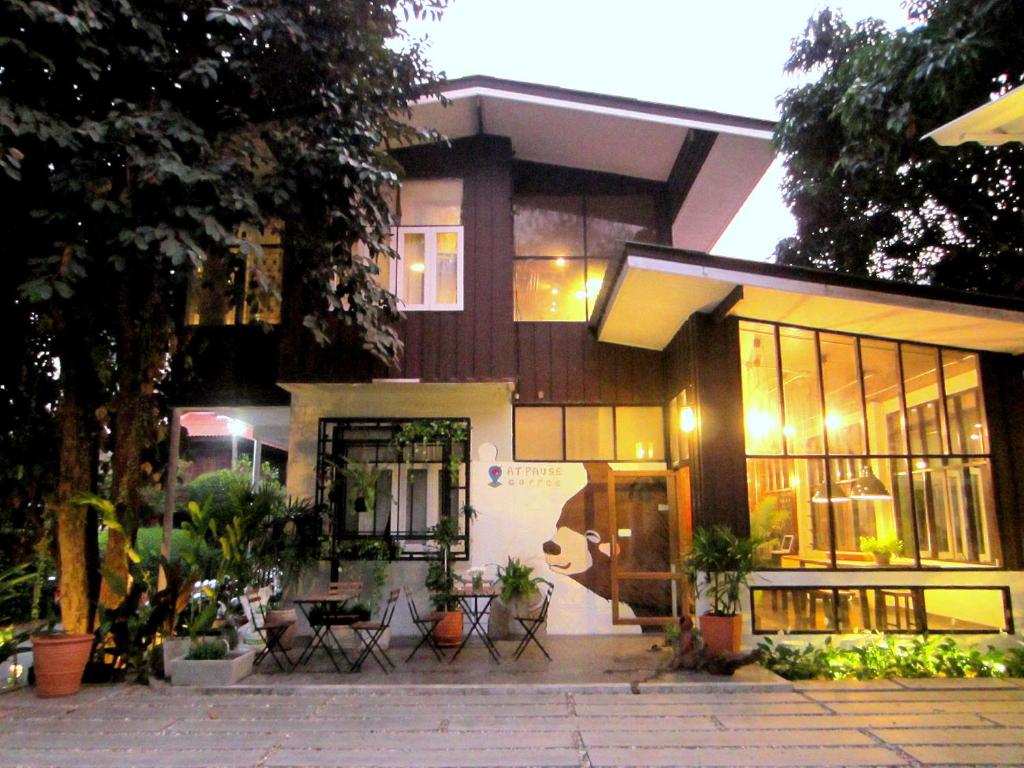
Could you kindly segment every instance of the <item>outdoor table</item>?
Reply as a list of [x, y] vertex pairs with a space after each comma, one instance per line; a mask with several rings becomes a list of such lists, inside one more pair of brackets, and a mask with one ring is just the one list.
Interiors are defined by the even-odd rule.
[[[330, 648], [332, 643], [341, 654], [351, 671], [353, 663], [332, 631], [334, 626], [343, 626], [347, 623], [354, 623], [360, 619], [356, 614], [352, 614], [350, 622], [338, 621], [337, 617], [331, 622], [314, 621], [312, 614], [318, 609], [327, 614], [336, 616], [344, 611], [350, 601], [359, 597], [360, 591], [331, 591], [308, 594], [293, 601], [307, 619], [313, 632], [313, 636], [308, 647], [292, 665], [292, 672], [300, 665], [308, 662], [316, 648], [322, 647], [338, 672], [343, 672]], [[326, 641], [329, 636], [332, 642]]]
[[494, 599], [500, 592], [494, 587], [486, 584], [481, 590], [475, 590], [470, 587], [456, 587], [454, 594], [464, 613], [470, 620], [469, 630], [453, 655], [450, 662], [454, 661], [475, 632], [482, 640], [486, 649], [495, 662], [500, 662], [500, 653], [481, 625], [482, 620], [487, 614]]

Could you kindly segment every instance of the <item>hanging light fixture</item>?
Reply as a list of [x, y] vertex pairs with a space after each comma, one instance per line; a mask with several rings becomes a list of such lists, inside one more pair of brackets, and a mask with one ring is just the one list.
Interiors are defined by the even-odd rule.
[[815, 490], [810, 503], [819, 504], [825, 504], [829, 502], [837, 503], [850, 501], [850, 497], [836, 487], [830, 496], [825, 480], [815, 485]]
[[888, 501], [893, 499], [892, 495], [882, 482], [872, 471], [869, 464], [863, 463], [861, 470], [861, 474], [854, 482], [850, 491], [850, 498], [859, 501]]

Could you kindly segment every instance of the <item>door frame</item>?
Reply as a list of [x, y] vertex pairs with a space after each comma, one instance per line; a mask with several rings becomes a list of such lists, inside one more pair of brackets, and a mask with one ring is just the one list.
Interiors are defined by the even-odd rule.
[[[610, 470], [608, 474], [608, 489], [610, 524], [611, 598], [613, 625], [662, 626], [674, 617], [646, 617], [624, 618], [619, 615], [619, 579], [662, 581], [675, 582], [673, 604], [684, 614], [688, 609], [685, 577], [682, 567], [682, 557], [684, 550], [684, 539], [690, 528], [689, 467], [684, 467], [679, 470]], [[616, 505], [616, 478], [665, 477], [670, 519], [670, 535], [674, 523], [679, 551], [674, 553], [677, 559], [677, 571], [620, 571], [618, 566], [619, 538], [618, 512]], [[685, 478], [680, 475], [685, 469]]]

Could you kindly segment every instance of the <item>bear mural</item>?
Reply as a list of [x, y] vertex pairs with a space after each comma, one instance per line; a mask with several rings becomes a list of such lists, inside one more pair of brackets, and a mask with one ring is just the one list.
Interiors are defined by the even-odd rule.
[[[612, 596], [611, 569], [611, 524], [608, 491], [609, 464], [588, 462], [584, 464], [588, 483], [564, 504], [553, 535], [542, 545], [546, 560], [552, 572], [573, 579], [588, 590], [609, 601]], [[671, 570], [671, 540], [668, 517], [669, 506], [664, 482], [653, 479], [637, 478], [627, 484], [616, 484], [619, 527], [629, 527], [632, 535], [618, 538], [618, 566], [620, 571], [646, 572]], [[619, 600], [631, 608], [637, 618], [672, 615], [672, 587], [668, 581], [620, 580]], [[638, 514], [641, 504], [645, 510], [657, 509], [659, 514]]]

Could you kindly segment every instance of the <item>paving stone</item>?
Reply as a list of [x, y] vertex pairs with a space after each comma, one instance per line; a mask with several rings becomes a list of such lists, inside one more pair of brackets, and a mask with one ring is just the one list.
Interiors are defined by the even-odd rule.
[[[295, 749], [345, 750], [354, 748], [367, 749], [394, 749], [397, 744], [408, 744], [413, 750], [442, 750], [457, 751], [466, 747], [468, 742], [481, 741], [475, 735], [471, 737], [465, 731], [431, 732], [409, 732], [399, 735], [392, 732], [359, 733], [309, 733], [289, 734], [288, 746]], [[560, 731], [544, 731], [488, 732], [485, 737], [486, 747], [490, 749], [535, 748], [557, 748], [570, 749], [575, 748], [573, 729], [567, 728]]]
[[[669, 716], [732, 715], [788, 714], [800, 715], [825, 714], [829, 711], [819, 704], [810, 702], [773, 704], [736, 704], [725, 702], [718, 704], [692, 704], [684, 701], [676, 704], [659, 704], [655, 705], [639, 704], [628, 705], [628, 710], [631, 715]], [[575, 709], [578, 715], [612, 715], [622, 712], [627, 705], [595, 705], [577, 702]]]
[[576, 721], [580, 729], [639, 732], [672, 730], [687, 731], [697, 731], [718, 730], [719, 726], [712, 717], [633, 717], [627, 714], [629, 710], [624, 710], [622, 716], [616, 717], [594, 717], [578, 718]]
[[875, 736], [891, 744], [911, 745], [974, 744], [1024, 744], [1024, 732], [1011, 728], [982, 727], [978, 728], [953, 728], [931, 729], [926, 728], [908, 729], [881, 729], [871, 731]]
[[804, 716], [731, 716], [718, 718], [725, 727], [730, 729], [805, 728], [817, 729], [828, 728], [944, 727], [992, 725], [987, 721], [982, 719], [976, 715], [963, 713], [923, 714], [896, 714], [880, 713], [859, 715], [829, 715], [824, 717]]
[[677, 704], [683, 702], [690, 704], [763, 704], [805, 703], [807, 699], [803, 694], [791, 692], [763, 693], [738, 692], [732, 693], [688, 693], [678, 692], [674, 693], [609, 694], [576, 694], [574, 698], [577, 706], [582, 704], [605, 705], [609, 704], [624, 705]]
[[963, 691], [973, 689], [991, 690], [996, 689], [1012, 689], [1018, 687], [1006, 679], [992, 678], [923, 678], [919, 679], [907, 678], [897, 678], [894, 682], [907, 689], [921, 689], [925, 690], [944, 689]]
[[218, 750], [212, 753], [208, 750], [166, 751], [142, 749], [124, 750], [55, 750], [35, 748], [20, 748], [0, 752], [0, 767], [35, 768], [39, 766], [65, 766], [77, 768], [109, 768], [113, 766], [131, 766], [135, 768], [212, 768], [216, 766], [226, 768], [245, 768], [259, 764], [266, 754], [266, 750]]
[[714, 747], [741, 746], [812, 746], [877, 745], [876, 741], [860, 730], [842, 729], [827, 731], [805, 730], [783, 730], [719, 731], [712, 733], [697, 731], [597, 731], [586, 729], [581, 731], [584, 745], [589, 749], [596, 747]]
[[816, 680], [794, 681], [793, 686], [794, 690], [799, 691], [822, 690], [898, 690], [903, 687], [891, 680], [886, 679], [868, 680], [854, 680]]
[[801, 695], [815, 701], [834, 702], [872, 701], [883, 702], [948, 701], [952, 699], [959, 701], [1018, 701], [1024, 703], [1024, 691], [999, 689], [995, 690], [980, 690], [974, 689], [961, 691], [941, 690], [880, 690], [870, 691], [832, 690], [822, 689], [805, 691]]
[[956, 765], [1024, 765], [1024, 751], [1020, 746], [998, 745], [976, 746], [965, 749], [963, 745], [945, 746], [925, 745], [921, 746], [905, 746], [905, 751], [917, 760], [925, 764]]
[[991, 712], [984, 715], [985, 718], [1005, 726], [1013, 727], [1024, 728], [1024, 714], [1018, 713], [1001, 713]]
[[770, 749], [756, 748], [655, 749], [631, 749], [599, 748], [588, 751], [592, 768], [612, 768], [632, 766], [853, 766], [905, 765], [909, 763], [897, 753], [881, 747], [805, 748], [795, 747]]
[[956, 712], [999, 713], [1024, 713], [1024, 700], [1010, 701], [969, 701], [948, 700], [944, 701], [921, 701], [899, 702], [895, 701], [873, 702], [830, 702], [829, 707], [839, 714], [853, 714], [883, 712], [906, 713], [952, 713]]
[[288, 749], [275, 752], [261, 765], [268, 766], [343, 766], [354, 768], [508, 768], [515, 766], [529, 766], [539, 768], [578, 768], [580, 764], [580, 753], [574, 749], [506, 749], [490, 750], [469, 748], [450, 751], [421, 751], [410, 749], [399, 751], [323, 750], [302, 750]]

